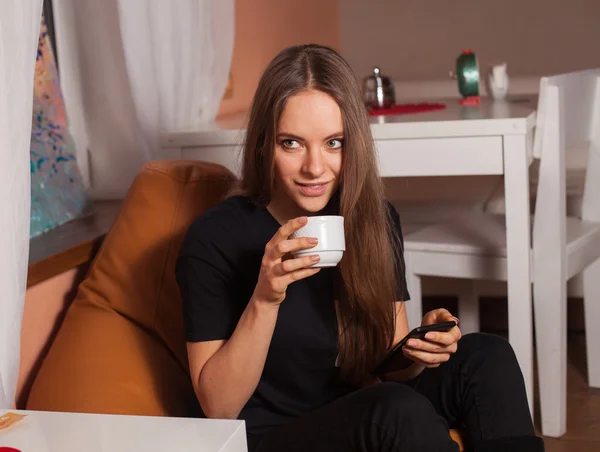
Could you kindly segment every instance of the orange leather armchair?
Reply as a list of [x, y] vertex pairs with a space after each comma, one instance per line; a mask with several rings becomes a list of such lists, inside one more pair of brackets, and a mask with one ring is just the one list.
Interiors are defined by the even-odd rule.
[[146, 164], [138, 174], [127, 195], [117, 218], [83, 281], [33, 384], [27, 403], [27, 409], [61, 411], [169, 416], [187, 416], [195, 414], [199, 409], [189, 377], [180, 300], [174, 274], [174, 266], [184, 234], [192, 220], [202, 212], [221, 200], [234, 181], [234, 176], [223, 167], [209, 163], [180, 161], [159, 161]]
[[181, 303], [174, 273], [174, 267], [183, 237], [191, 221], [201, 213], [222, 199], [235, 180], [232, 173], [218, 165], [194, 161], [156, 161], [146, 164], [140, 171], [131, 187], [113, 227], [107, 236], [75, 298], [33, 384], [27, 403], [27, 409], [36, 410], [164, 416], [193, 416], [199, 413], [199, 406], [190, 381], [183, 328]]

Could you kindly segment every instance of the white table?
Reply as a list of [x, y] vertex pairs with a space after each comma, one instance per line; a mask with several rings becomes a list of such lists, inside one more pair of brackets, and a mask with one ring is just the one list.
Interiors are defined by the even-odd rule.
[[[526, 383], [530, 406], [533, 407], [533, 337], [522, 337], [531, 330], [532, 314], [531, 303], [530, 204], [528, 167], [532, 160], [532, 144], [535, 121], [534, 100], [498, 102], [482, 99], [481, 106], [462, 107], [457, 100], [444, 101], [446, 109], [426, 113], [372, 118], [372, 130], [378, 152], [379, 170], [383, 177], [483, 175], [504, 175], [507, 237], [507, 260], [509, 320], [511, 325], [524, 325], [508, 331], [510, 343], [530, 345], [515, 349]], [[220, 163], [239, 176], [241, 144], [244, 138], [244, 117], [238, 117], [205, 126], [200, 130], [166, 134], [162, 139], [163, 158], [190, 159]]]
[[[0, 446], [15, 448], [23, 452], [130, 452], [134, 451], [153, 452], [247, 452], [245, 425], [244, 421], [236, 420], [214, 420], [202, 419], [89, 414], [30, 411], [11, 411], [28, 416], [0, 432]], [[1, 416], [7, 411], [0, 411]]]

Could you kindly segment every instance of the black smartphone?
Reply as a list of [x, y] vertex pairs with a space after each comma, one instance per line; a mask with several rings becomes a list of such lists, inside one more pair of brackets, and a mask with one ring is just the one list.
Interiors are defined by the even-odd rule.
[[373, 374], [377, 376], [391, 372], [405, 369], [414, 363], [413, 361], [405, 356], [402, 351], [402, 348], [409, 339], [424, 339], [426, 334], [427, 333], [432, 331], [441, 332], [447, 332], [457, 325], [455, 321], [450, 321], [437, 324], [417, 327], [411, 331], [392, 349], [374, 371]]

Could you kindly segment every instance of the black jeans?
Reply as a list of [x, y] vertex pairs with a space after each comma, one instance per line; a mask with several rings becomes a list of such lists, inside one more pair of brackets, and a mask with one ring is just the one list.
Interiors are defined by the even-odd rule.
[[434, 369], [427, 369], [416, 378], [406, 383], [381, 383], [358, 390], [286, 425], [269, 432], [260, 439], [249, 437], [250, 451], [265, 452], [319, 452], [357, 452], [458, 451], [458, 445], [449, 437], [449, 428], [463, 427], [475, 451], [488, 451], [535, 452], [544, 450], [543, 439], [536, 437], [527, 402], [523, 378], [512, 348], [506, 340], [494, 335], [478, 333], [464, 336], [458, 344], [458, 350], [448, 362]]

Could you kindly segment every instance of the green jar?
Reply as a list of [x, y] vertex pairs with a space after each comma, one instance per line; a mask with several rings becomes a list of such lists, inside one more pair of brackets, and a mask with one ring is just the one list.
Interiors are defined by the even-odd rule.
[[479, 87], [480, 79], [477, 59], [474, 53], [470, 50], [464, 50], [459, 56], [456, 61], [456, 74], [458, 81], [459, 91], [463, 97], [479, 96]]

